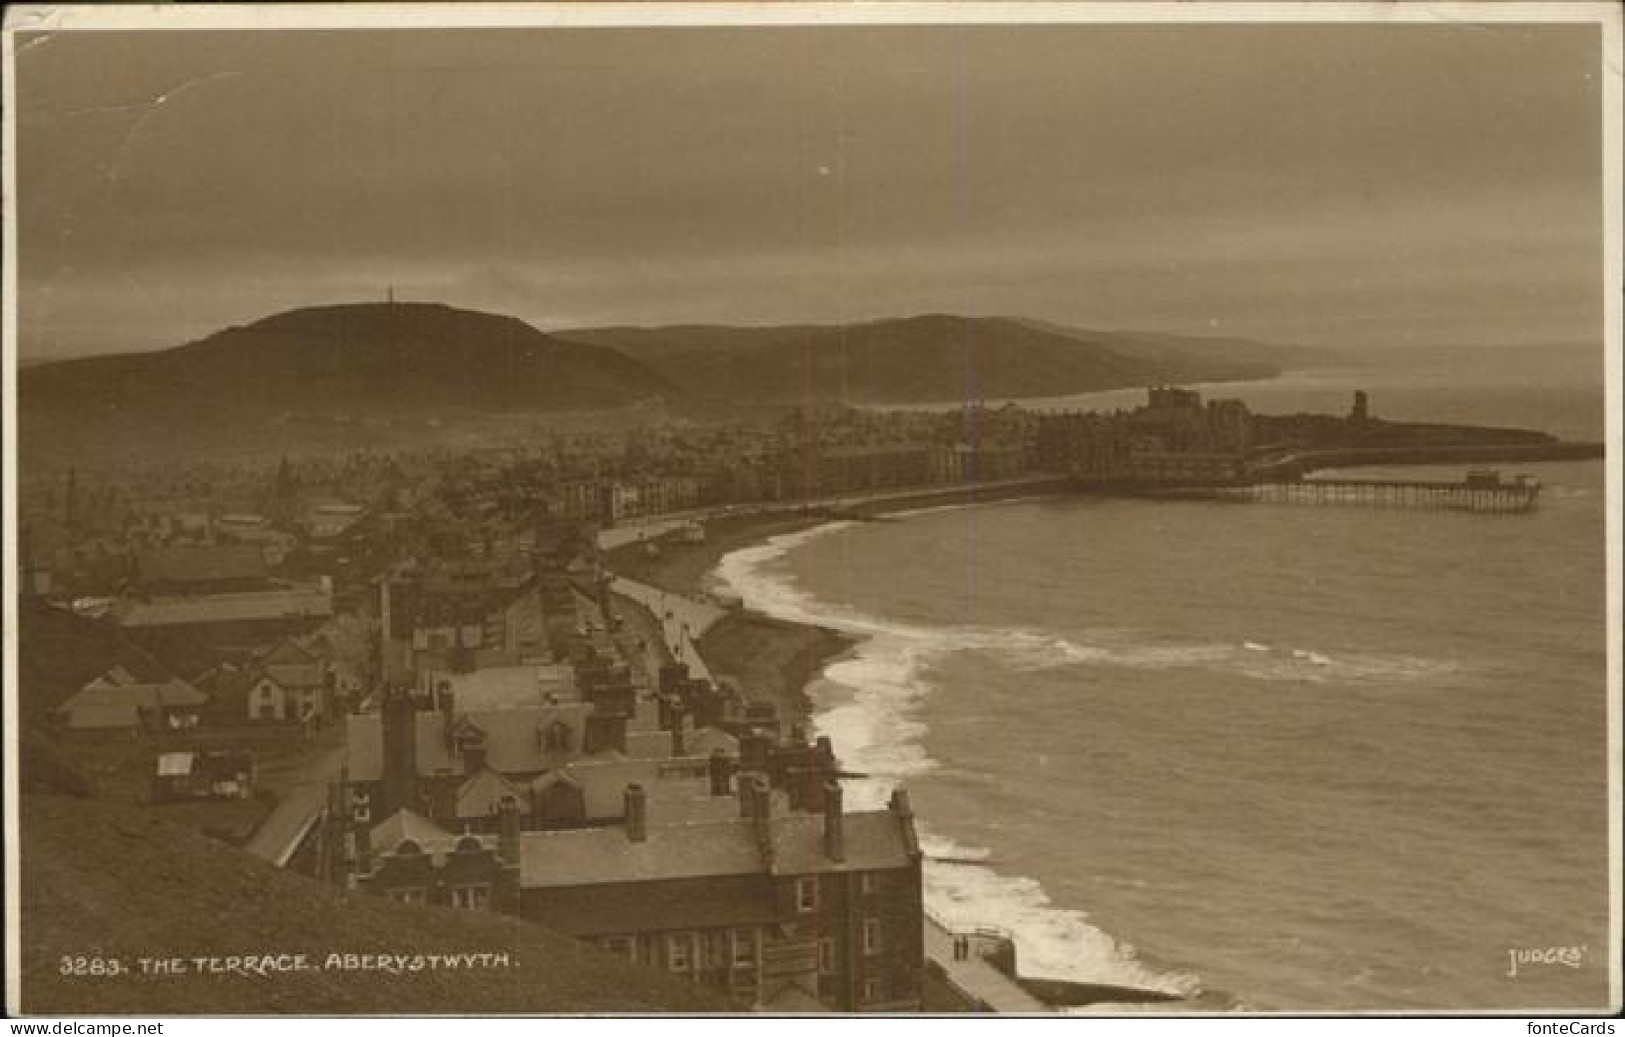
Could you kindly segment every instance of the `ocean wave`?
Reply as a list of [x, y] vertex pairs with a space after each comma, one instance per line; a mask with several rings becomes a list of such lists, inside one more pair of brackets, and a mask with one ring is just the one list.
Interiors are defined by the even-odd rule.
[[1219, 643], [1159, 643], [1131, 633], [1098, 632], [1090, 645], [1045, 632], [1017, 629], [947, 630], [944, 638], [960, 649], [985, 652], [1012, 670], [1029, 672], [1076, 666], [1096, 666], [1135, 669], [1165, 669], [1196, 668], [1229, 673], [1265, 682], [1342, 683], [1405, 683], [1423, 681], [1461, 670], [1461, 663], [1399, 654], [1355, 653], [1331, 654], [1308, 648], [1277, 649], [1263, 642]]
[[1401, 682], [1424, 680], [1460, 670], [1459, 662], [1395, 654], [1336, 653], [1301, 647], [1278, 649], [1265, 642], [1172, 642], [1132, 631], [1094, 631], [1086, 644], [1050, 631], [1013, 627], [933, 626], [882, 619], [844, 605], [822, 601], [802, 590], [792, 579], [765, 571], [767, 565], [813, 539], [856, 525], [845, 520], [771, 538], [767, 543], [727, 554], [716, 571], [717, 578], [751, 607], [783, 619], [833, 628], [863, 639], [879, 639], [874, 651], [861, 653], [864, 660], [906, 658], [910, 672], [889, 675], [887, 696], [913, 697], [920, 667], [953, 651], [985, 654], [1011, 670], [1030, 672], [1077, 666], [1159, 669], [1198, 668], [1225, 672], [1265, 682], [1342, 683]]
[[[1055, 906], [1036, 879], [1006, 875], [981, 864], [958, 861], [987, 853], [980, 847], [967, 847], [936, 835], [926, 822], [919, 823], [922, 846], [929, 855], [924, 867], [925, 898], [930, 913], [950, 929], [968, 929], [992, 924], [1015, 935], [1021, 975], [1152, 989], [1188, 996], [1199, 993], [1202, 984], [1195, 975], [1156, 971], [1137, 960], [1135, 949], [1090, 924], [1086, 912]], [[932, 861], [930, 856], [955, 858], [955, 862]]]
[[[925, 724], [917, 717], [920, 705], [932, 690], [928, 670], [933, 660], [956, 649], [996, 651], [1006, 658], [1074, 662], [1089, 655], [1089, 649], [1037, 632], [967, 628], [945, 629], [891, 622], [816, 600], [785, 577], [763, 567], [803, 543], [851, 524], [831, 523], [728, 554], [717, 569], [719, 576], [754, 608], [786, 620], [818, 624], [862, 636], [852, 651], [826, 666], [813, 695], [821, 707], [812, 720], [817, 733], [831, 736], [845, 768], [868, 776], [847, 782], [850, 807], [860, 810], [881, 808], [895, 784], [938, 767], [924, 749]], [[1187, 995], [1201, 989], [1195, 976], [1155, 971], [1138, 961], [1133, 948], [1088, 923], [1085, 912], [1054, 906], [1036, 878], [1005, 875], [979, 860], [989, 857], [987, 848], [961, 845], [938, 833], [922, 820], [918, 827], [926, 857], [923, 869], [926, 910], [952, 929], [996, 924], [1014, 935], [1023, 974], [1154, 989]]]
[[[727, 554], [716, 569], [717, 577], [751, 607], [782, 619], [833, 628], [858, 637], [854, 649], [826, 666], [811, 694], [819, 708], [812, 720], [817, 733], [832, 737], [845, 767], [868, 777], [848, 783], [849, 804], [857, 810], [881, 808], [894, 785], [940, 767], [927, 753], [921, 707], [933, 689], [930, 668], [951, 652], [979, 652], [1011, 670], [1027, 672], [1067, 667], [1198, 668], [1233, 673], [1264, 682], [1408, 682], [1455, 670], [1457, 664], [1406, 656], [1346, 653], [1257, 642], [1170, 643], [1135, 631], [1089, 631], [1078, 640], [1036, 629], [971, 626], [938, 627], [885, 619], [814, 597], [771, 564], [807, 542], [855, 525], [850, 522], [832, 522]], [[1132, 946], [1091, 925], [1085, 912], [1055, 905], [1035, 878], [1008, 875], [975, 859], [990, 856], [986, 848], [957, 845], [921, 821], [926, 905], [931, 913], [950, 927], [999, 926], [1014, 934], [1024, 975], [1158, 989], [1187, 996], [1206, 996], [1196, 975], [1155, 968], [1141, 960]]]

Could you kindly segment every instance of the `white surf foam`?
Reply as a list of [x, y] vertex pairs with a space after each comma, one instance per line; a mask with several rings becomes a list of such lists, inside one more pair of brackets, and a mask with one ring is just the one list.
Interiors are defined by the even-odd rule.
[[[1261, 681], [1313, 683], [1402, 683], [1425, 680], [1461, 670], [1460, 663], [1398, 654], [1324, 652], [1307, 648], [1277, 649], [1264, 642], [1248, 640], [1240, 643], [1167, 642], [1135, 631], [1094, 631], [1085, 645], [1050, 631], [1021, 628], [973, 626], [937, 627], [888, 621], [842, 605], [819, 601], [796, 586], [790, 578], [766, 572], [763, 567], [809, 541], [857, 525], [849, 521], [835, 521], [800, 532], [772, 537], [766, 543], [726, 554], [715, 571], [716, 578], [753, 608], [783, 619], [833, 628], [862, 638], [882, 641], [862, 657], [888, 659], [902, 652], [914, 668], [953, 650], [984, 653], [1011, 669], [1028, 672], [1083, 665], [1147, 669], [1199, 668], [1227, 672]], [[913, 687], [918, 675], [910, 673], [897, 678], [899, 684]]]
[[[813, 721], [817, 733], [831, 736], [846, 768], [869, 776], [849, 783], [849, 801], [855, 809], [879, 809], [895, 785], [938, 768], [923, 744], [928, 729], [918, 713], [932, 690], [930, 668], [941, 657], [960, 650], [983, 653], [1011, 670], [1030, 671], [1076, 666], [1143, 668], [1197, 668], [1229, 672], [1266, 682], [1378, 681], [1399, 684], [1451, 671], [1455, 664], [1411, 657], [1327, 653], [1305, 648], [1276, 648], [1259, 640], [1236, 643], [1168, 643], [1131, 631], [1091, 631], [1087, 645], [1045, 630], [972, 626], [938, 627], [891, 621], [814, 598], [771, 564], [811, 540], [854, 526], [839, 520], [730, 553], [720, 561], [715, 575], [753, 608], [782, 619], [833, 628], [860, 638], [852, 651], [828, 665], [811, 692], [818, 709]], [[1028, 975], [1159, 989], [1191, 996], [1201, 991], [1197, 977], [1153, 969], [1138, 958], [1134, 949], [1090, 924], [1084, 911], [1055, 906], [1036, 879], [1006, 874], [972, 859], [989, 855], [988, 848], [957, 845], [922, 821], [919, 828], [927, 857], [953, 857], [953, 861], [927, 860], [923, 871], [928, 911], [950, 926], [1001, 925], [1016, 937], [1022, 969]]]
[[[827, 666], [813, 695], [820, 708], [813, 719], [817, 733], [831, 736], [845, 768], [869, 776], [848, 783], [849, 803], [858, 810], [882, 807], [893, 786], [937, 767], [922, 744], [927, 726], [918, 718], [919, 706], [932, 690], [928, 671], [933, 660], [953, 650], [996, 650], [1009, 659], [1059, 666], [1093, 658], [1093, 650], [1055, 637], [1032, 632], [973, 628], [936, 628], [888, 622], [846, 607], [818, 602], [783, 575], [764, 568], [796, 546], [850, 524], [832, 523], [730, 554], [719, 565], [720, 576], [753, 607], [783, 619], [833, 627], [863, 637], [852, 652]], [[1200, 989], [1196, 977], [1155, 971], [1137, 960], [1134, 949], [1089, 924], [1085, 912], [1055, 906], [1035, 878], [1006, 875], [973, 860], [988, 858], [988, 848], [958, 844], [921, 821], [918, 826], [927, 860], [923, 866], [926, 909], [953, 929], [995, 924], [1015, 936], [1023, 974], [1191, 993]]]

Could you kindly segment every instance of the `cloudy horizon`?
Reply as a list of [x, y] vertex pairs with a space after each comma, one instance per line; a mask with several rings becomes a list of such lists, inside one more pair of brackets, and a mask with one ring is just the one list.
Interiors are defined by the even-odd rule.
[[401, 31], [57, 33], [17, 47], [20, 355], [25, 359], [166, 348], [290, 308], [395, 297], [512, 314], [546, 330], [595, 325], [833, 323], [930, 312], [1025, 316], [1078, 326], [1231, 336], [1336, 348], [1600, 341], [1603, 317], [1599, 32], [1596, 26], [1130, 25]]

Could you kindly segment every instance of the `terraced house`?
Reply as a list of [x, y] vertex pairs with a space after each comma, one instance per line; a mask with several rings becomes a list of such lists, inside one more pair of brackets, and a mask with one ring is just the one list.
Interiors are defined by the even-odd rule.
[[421, 817], [403, 811], [361, 834], [353, 882], [361, 888], [405, 902], [514, 913], [640, 963], [688, 977], [765, 1011], [918, 1011], [921, 1006], [923, 923], [920, 850], [906, 793], [898, 790], [883, 810], [846, 813], [839, 784], [828, 782], [815, 809], [789, 807], [762, 775], [745, 772], [709, 790], [732, 817], [632, 784], [625, 788], [624, 822], [614, 826], [523, 832], [517, 799], [500, 803], [497, 835], [453, 834]]

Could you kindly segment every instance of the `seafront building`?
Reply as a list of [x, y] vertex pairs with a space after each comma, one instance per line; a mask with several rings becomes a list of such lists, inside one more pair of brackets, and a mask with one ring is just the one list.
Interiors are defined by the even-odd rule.
[[1253, 416], [1240, 400], [1203, 401], [1197, 391], [1160, 385], [1147, 390], [1147, 403], [1131, 411], [1111, 413], [1072, 413], [1041, 416], [1035, 441], [1039, 462], [1045, 469], [1069, 475], [1084, 485], [1184, 485], [1227, 484], [1241, 481], [1247, 474], [1248, 453], [1253, 444]]

